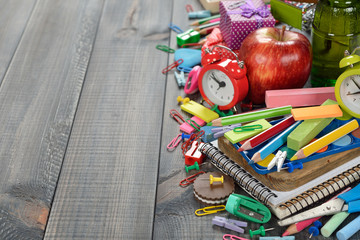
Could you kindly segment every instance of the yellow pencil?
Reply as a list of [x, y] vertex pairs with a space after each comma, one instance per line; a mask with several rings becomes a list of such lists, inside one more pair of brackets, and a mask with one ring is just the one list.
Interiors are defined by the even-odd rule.
[[307, 145], [301, 149], [290, 159], [291, 161], [299, 159], [302, 159], [314, 153], [324, 147], [351, 132], [359, 127], [359, 123], [355, 119], [334, 130], [315, 141]]

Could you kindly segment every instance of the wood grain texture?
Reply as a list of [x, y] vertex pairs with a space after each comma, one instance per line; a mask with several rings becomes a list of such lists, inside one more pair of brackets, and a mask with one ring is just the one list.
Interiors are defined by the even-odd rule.
[[166, 76], [160, 73], [167, 63], [167, 54], [154, 48], [158, 44], [167, 44], [169, 37], [168, 23], [170, 19], [172, 2], [159, 0], [151, 1], [142, 0], [128, 1], [108, 0], [105, 4], [92, 56], [62, 170], [44, 239], [151, 239], [152, 235], [160, 144], [166, 81]]
[[31, 0], [27, 1], [17, 0], [10, 1], [6, 0], [0, 0], [0, 52], [0, 85], [16, 50], [20, 41], [25, 28], [33, 10], [36, 2], [36, 0]]
[[42, 239], [55, 189], [57, 183], [80, 93], [95, 36], [98, 21], [101, 13], [102, 1], [43, 1], [39, 0], [37, 3], [1, 86], [0, 91], [0, 197], [0, 239]]

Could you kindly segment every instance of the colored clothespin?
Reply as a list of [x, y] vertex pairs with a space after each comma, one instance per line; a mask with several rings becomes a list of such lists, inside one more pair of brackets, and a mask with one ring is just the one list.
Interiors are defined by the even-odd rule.
[[174, 72], [174, 75], [178, 85], [178, 87], [184, 87], [185, 85], [185, 78], [184, 71], [180, 71], [180, 73]]
[[197, 172], [197, 173], [190, 176], [180, 181], [179, 185], [182, 187], [185, 187], [191, 184], [195, 181], [198, 176], [206, 172], [202, 171], [199, 171], [201, 172]]
[[184, 32], [181, 28], [176, 25], [172, 23], [170, 23], [169, 26], [170, 29], [179, 34]]
[[215, 177], [212, 175], [209, 176], [209, 182], [211, 186], [214, 182], [219, 182], [223, 183], [224, 181], [224, 177], [223, 176], [219, 177]]
[[243, 124], [240, 123], [239, 124], [235, 124], [221, 127], [217, 127], [211, 130], [213, 133], [214, 131], [214, 138], [216, 138], [216, 139], [220, 137], [224, 136], [225, 133], [232, 130], [237, 127], [239, 127]]
[[267, 167], [268, 170], [272, 169], [276, 164], [277, 167], [277, 171], [279, 172], [283, 169], [282, 167], [287, 155], [287, 151], [283, 151], [283, 152], [279, 150], [276, 154], [275, 156], [270, 162]]
[[192, 144], [191, 148], [185, 154], [185, 165], [192, 165], [196, 162], [198, 162], [198, 164], [200, 164], [202, 163], [204, 158], [205, 158], [205, 154], [201, 153], [199, 150], [203, 143], [200, 143], [196, 141], [195, 140]]
[[193, 165], [189, 166], [185, 166], [185, 169], [187, 173], [191, 170], [198, 170], [199, 172], [199, 166], [198, 162], [195, 162]]
[[199, 89], [198, 84], [198, 79], [200, 72], [202, 68], [200, 66], [197, 66], [193, 67], [189, 74], [185, 84], [184, 91], [187, 94], [192, 94], [196, 93]]
[[244, 229], [241, 227], [247, 227], [247, 222], [240, 221], [231, 219], [227, 219], [223, 217], [215, 216], [212, 220], [212, 224], [215, 225], [241, 233], [244, 233]]
[[199, 209], [198, 208], [195, 212], [195, 214], [198, 216], [202, 216], [216, 213], [222, 211], [226, 210], [225, 209], [225, 205], [215, 205], [217, 206], [212, 206], [206, 207]]
[[257, 230], [249, 230], [249, 232], [251, 239], [254, 235], [258, 235], [265, 236], [266, 231], [270, 231], [276, 229], [274, 228], [265, 229], [263, 226], [259, 226], [261, 227]]
[[178, 34], [177, 37], [177, 42], [178, 46], [182, 46], [183, 44], [192, 43], [197, 43], [200, 39], [200, 33], [192, 29], [190, 29], [186, 31]]

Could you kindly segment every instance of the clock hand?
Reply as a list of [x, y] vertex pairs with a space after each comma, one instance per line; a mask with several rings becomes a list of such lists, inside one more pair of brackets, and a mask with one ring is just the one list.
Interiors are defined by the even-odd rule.
[[218, 83], [219, 87], [217, 90], [218, 90], [222, 87], [225, 87], [226, 85], [224, 81], [221, 82], [218, 80], [217, 79], [214, 75], [214, 73], [211, 73], [211, 76], [210, 76], [214, 81]]
[[352, 93], [349, 92], [345, 95], [351, 95], [360, 94], [360, 91], [359, 91]]
[[360, 89], [360, 85], [356, 82], [354, 78], [351, 78], [351, 79], [357, 87], [359, 89]]

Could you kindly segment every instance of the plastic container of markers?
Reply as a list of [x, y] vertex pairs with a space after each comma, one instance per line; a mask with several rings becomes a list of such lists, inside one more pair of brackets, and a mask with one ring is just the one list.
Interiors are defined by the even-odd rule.
[[[360, 147], [360, 138], [357, 137], [350, 133], [332, 143], [328, 145], [326, 151], [319, 151], [305, 158], [298, 160], [292, 161], [288, 160], [297, 152], [286, 147], [286, 143], [273, 153], [275, 155], [278, 150], [287, 151], [288, 153], [283, 165], [284, 168], [288, 164], [293, 164], [299, 162], [304, 163], [312, 161], [318, 159], [349, 150]], [[331, 123], [318, 134], [315, 138], [317, 139], [325, 135], [339, 127], [354, 119], [346, 120], [342, 120], [334, 119]], [[240, 153], [247, 162], [249, 162], [254, 154], [257, 152], [269, 142], [276, 136], [275, 136], [260, 144], [254, 148]], [[277, 171], [276, 166], [269, 170], [268, 171], [267, 166], [262, 166], [258, 163], [250, 164], [250, 166], [259, 174], [265, 174]], [[274, 125], [284, 119], [279, 119], [281, 120], [271, 121], [270, 124]], [[241, 148], [241, 143], [237, 143], [233, 145], [237, 149]], [[356, 119], [360, 123], [360, 119]]]

